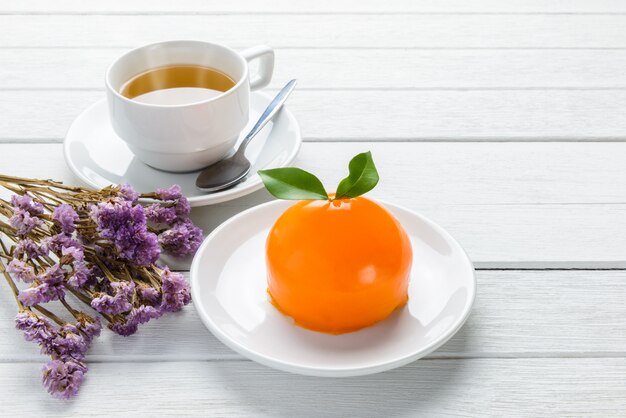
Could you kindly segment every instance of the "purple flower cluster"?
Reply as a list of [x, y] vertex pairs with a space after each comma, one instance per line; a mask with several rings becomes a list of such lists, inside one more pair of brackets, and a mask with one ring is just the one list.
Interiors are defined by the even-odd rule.
[[[153, 288], [139, 286], [132, 288], [132, 293], [129, 287], [124, 287], [124, 292], [117, 290], [115, 296], [104, 295], [99, 297], [96, 306], [91, 305], [97, 310], [103, 313], [102, 309], [109, 306], [103, 301], [111, 301], [111, 305], [118, 306], [123, 306], [124, 312], [128, 312], [124, 320], [118, 321], [111, 324], [110, 328], [119, 335], [126, 336], [134, 334], [137, 330], [139, 325], [158, 318], [168, 312], [175, 312], [180, 310], [191, 301], [191, 297], [189, 285], [182, 274], [173, 272], [166, 268], [161, 273], [162, 286], [160, 292]], [[142, 302], [135, 307], [131, 302], [133, 300]]]
[[179, 199], [184, 196], [182, 196], [182, 191], [179, 185], [174, 185], [168, 188], [160, 188], [155, 191], [156, 195], [162, 200], [174, 200]]
[[10, 225], [14, 227], [19, 236], [24, 236], [29, 234], [34, 229], [43, 225], [43, 221], [38, 216], [44, 213], [43, 205], [34, 201], [30, 196], [26, 195], [21, 196], [13, 195], [11, 199], [11, 204], [15, 213], [9, 219]]
[[[103, 295], [96, 299], [92, 303], [92, 307], [100, 312], [111, 313], [116, 312], [115, 308], [110, 312], [103, 311], [112, 306], [128, 313], [125, 320], [113, 323], [110, 328], [119, 335], [126, 336], [134, 334], [137, 330], [139, 325], [158, 318], [168, 312], [175, 312], [180, 310], [191, 301], [191, 297], [189, 285], [182, 274], [173, 272], [166, 268], [161, 273], [162, 286], [160, 294], [155, 288], [123, 286], [116, 286], [114, 296]], [[144, 303], [133, 307], [132, 300], [138, 300]]]
[[67, 399], [76, 394], [85, 374], [87, 369], [84, 363], [85, 355], [93, 338], [100, 334], [100, 322], [83, 315], [76, 325], [68, 323], [56, 329], [50, 321], [37, 315], [30, 311], [23, 311], [18, 313], [15, 320], [17, 329], [23, 331], [26, 340], [37, 342], [41, 347], [42, 353], [49, 355], [52, 359], [43, 367], [43, 382], [49, 393], [58, 398]]
[[65, 290], [64, 283], [65, 273], [60, 265], [56, 264], [46, 269], [43, 273], [36, 276], [34, 285], [19, 292], [18, 299], [26, 306], [32, 306], [63, 298], [65, 295]]
[[62, 232], [61, 233], [48, 237], [43, 240], [41, 248], [47, 253], [52, 252], [58, 255], [62, 252], [63, 247], [69, 248], [70, 247], [80, 247], [81, 243], [75, 239], [71, 236], [73, 235]]
[[112, 241], [115, 246], [119, 256], [140, 266], [146, 266], [155, 262], [160, 254], [160, 249], [156, 235], [148, 231], [144, 208], [140, 205], [133, 206], [132, 202], [124, 200], [117, 200], [103, 203], [92, 206], [91, 215], [97, 226], [97, 230], [101, 237]]
[[111, 330], [122, 336], [129, 336], [133, 334], [137, 331], [138, 325], [160, 317], [163, 313], [158, 309], [149, 305], [143, 305], [132, 309], [124, 322], [116, 322], [111, 325]]
[[16, 323], [16, 328], [19, 330], [24, 331], [24, 336], [27, 341], [34, 341], [39, 343], [42, 345], [51, 339], [54, 335], [53, 327], [49, 320], [38, 316], [29, 311], [23, 311], [18, 313], [15, 319]]
[[82, 363], [71, 361], [64, 362], [59, 360], [52, 360], [43, 367], [43, 383], [50, 394], [60, 399], [68, 399], [77, 394], [79, 388], [82, 383], [87, 370], [85, 365]]
[[119, 187], [120, 198], [121, 196], [123, 199], [133, 203], [136, 202], [139, 197], [139, 193], [138, 193], [128, 184], [124, 184]]
[[13, 195], [11, 198], [11, 205], [15, 211], [22, 210], [27, 212], [33, 215], [40, 215], [44, 213], [44, 208], [42, 204], [33, 200], [30, 196], [26, 195]]
[[162, 282], [162, 300], [160, 305], [160, 309], [165, 312], [175, 312], [181, 309], [191, 301], [191, 297], [189, 285], [182, 274], [169, 271], [169, 268], [165, 268], [161, 276]]
[[18, 259], [14, 258], [8, 263], [7, 267], [7, 271], [15, 278], [19, 281], [26, 283], [31, 283], [36, 279], [33, 267]]
[[62, 231], [67, 234], [72, 234], [75, 229], [75, 224], [80, 220], [78, 215], [71, 205], [67, 204], [61, 204], [56, 207], [51, 218], [60, 225]]
[[155, 224], [171, 224], [177, 220], [178, 216], [175, 206], [165, 206], [158, 203], [153, 203], [145, 208], [146, 218], [151, 222]]
[[113, 315], [124, 313], [129, 311], [133, 308], [131, 302], [133, 297], [135, 286], [134, 282], [114, 282], [110, 284], [113, 295], [102, 293], [91, 301], [91, 307], [101, 313]]
[[194, 254], [201, 244], [203, 239], [202, 230], [193, 224], [193, 222], [189, 219], [184, 219], [176, 223], [169, 229], [159, 235], [159, 243], [163, 249], [176, 256], [182, 257], [190, 254]]
[[94, 318], [86, 315], [80, 315], [76, 327], [83, 335], [86, 341], [89, 343], [96, 337], [100, 335], [101, 329], [101, 323], [98, 317]]
[[193, 224], [193, 223], [188, 217], [191, 207], [188, 201], [182, 194], [179, 186], [176, 185], [166, 189], [157, 189], [156, 195], [167, 203], [154, 203], [146, 208], [146, 215], [149, 221], [155, 224], [164, 224], [170, 227], [159, 234], [159, 243], [164, 250], [178, 257], [183, 257], [195, 253], [203, 240], [202, 230]]
[[[6, 270], [14, 281], [19, 283], [17, 296], [21, 310], [16, 317], [16, 328], [23, 331], [26, 340], [35, 342], [50, 360], [43, 368], [43, 384], [54, 397], [67, 399], [76, 394], [87, 371], [85, 356], [90, 344], [102, 332], [100, 318], [106, 320], [110, 329], [123, 336], [134, 334], [139, 326], [168, 313], [178, 311], [191, 302], [190, 286], [182, 275], [155, 264], [162, 250], [177, 256], [185, 256], [195, 253], [202, 240], [202, 230], [194, 225], [189, 218], [191, 206], [177, 185], [144, 196], [153, 198], [158, 202], [145, 206], [138, 201], [140, 195], [129, 185], [105, 188], [101, 192], [77, 188], [63, 188], [53, 197], [30, 196], [28, 187], [20, 183], [27, 194], [12, 197], [10, 205], [13, 212], [6, 216], [14, 229], [8, 233], [15, 244], [9, 251], [0, 246], [0, 263], [7, 259]], [[56, 300], [77, 320], [68, 324], [41, 305]], [[72, 307], [75, 301], [65, 299], [67, 293], [73, 293], [79, 301], [88, 305], [102, 316], [94, 318]], [[54, 191], [54, 182], [50, 182], [48, 190]]]
[[25, 256], [29, 259], [37, 258], [48, 254], [48, 249], [44, 246], [40, 246], [33, 241], [29, 238], [22, 238], [16, 245], [13, 255], [16, 258], [21, 258]]
[[87, 284], [91, 277], [91, 270], [87, 265], [84, 259], [84, 250], [80, 247], [72, 246], [70, 247], [62, 247], [61, 252], [62, 256], [71, 259], [72, 274], [67, 281], [69, 285], [75, 288], [81, 288]]

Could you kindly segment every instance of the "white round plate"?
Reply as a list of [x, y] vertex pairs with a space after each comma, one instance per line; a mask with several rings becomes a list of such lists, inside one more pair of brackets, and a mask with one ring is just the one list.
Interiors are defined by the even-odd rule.
[[203, 322], [215, 336], [232, 349], [255, 361], [284, 371], [317, 376], [354, 376], [380, 372], [407, 364], [437, 349], [457, 332], [467, 318], [474, 300], [476, 285], [473, 266], [461, 246], [442, 228], [419, 214], [395, 205], [383, 203], [400, 221], [409, 235], [413, 246], [413, 264], [407, 305], [376, 325], [358, 331], [337, 336], [310, 331], [294, 325], [293, 320], [277, 311], [269, 301], [266, 291], [265, 242], [269, 230], [276, 220], [293, 202], [283, 201], [272, 201], [247, 210], [231, 218], [216, 229], [206, 238], [194, 258], [191, 268], [191, 285], [193, 302]]
[[[120, 138], [115, 133], [110, 124], [106, 99], [102, 99], [85, 110], [73, 123], [67, 133], [64, 143], [64, 154], [67, 165], [81, 180], [93, 187], [100, 188], [113, 184], [129, 183], [137, 190], [143, 192], [153, 191], [157, 188], [178, 184], [193, 206], [209, 205], [234, 199], [252, 193], [262, 187], [262, 181], [256, 172], [261, 169], [283, 167], [291, 163], [299, 150], [301, 143], [300, 128], [295, 118], [286, 107], [254, 138], [247, 150], [246, 154], [252, 164], [251, 173], [244, 181], [231, 189], [209, 194], [200, 191], [194, 186], [198, 172], [184, 173], [173, 173], [157, 170], [139, 161]], [[271, 100], [270, 96], [255, 91], [250, 97], [251, 104], [249, 125], [243, 130], [243, 136], [249, 131]]]

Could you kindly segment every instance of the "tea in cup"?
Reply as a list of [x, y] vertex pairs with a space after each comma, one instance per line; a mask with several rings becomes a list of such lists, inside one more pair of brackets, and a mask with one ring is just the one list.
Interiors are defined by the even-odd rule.
[[[266, 46], [259, 46], [240, 53], [220, 44], [198, 41], [168, 41], [144, 46], [128, 52], [117, 59], [108, 69], [105, 80], [110, 118], [113, 129], [126, 143], [138, 159], [155, 168], [168, 171], [183, 172], [197, 170], [220, 160], [230, 152], [248, 121], [250, 91], [265, 87], [271, 80], [274, 64], [274, 51]], [[250, 81], [248, 63], [255, 59], [260, 59], [258, 75]]]

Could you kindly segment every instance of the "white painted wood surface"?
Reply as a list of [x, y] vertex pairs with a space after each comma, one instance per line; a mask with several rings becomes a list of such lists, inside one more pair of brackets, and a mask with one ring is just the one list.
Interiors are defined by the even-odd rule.
[[[623, 380], [626, 373], [626, 361], [622, 358], [525, 358], [521, 359], [471, 359], [423, 360], [393, 371], [367, 377], [334, 379], [289, 375], [246, 361], [172, 362], [126, 362], [92, 364], [90, 382], [84, 386], [80, 401], [64, 403], [43, 396], [36, 402], [21, 402], [25, 393], [36, 391], [39, 384], [37, 376], [38, 366], [31, 363], [0, 364], [0, 384], [4, 389], [3, 411], [18, 411], [24, 415], [69, 416], [155, 416], [164, 415], [177, 417], [192, 415], [216, 417], [376, 417], [447, 416], [620, 416], [626, 391]], [[92, 383], [95, 375], [100, 375], [100, 384]]]
[[[626, 107], [626, 89], [568, 90], [395, 90], [379, 90], [329, 90], [299, 91], [290, 98], [290, 107], [299, 120], [305, 140], [310, 141], [489, 141], [621, 141], [626, 139], [626, 120], [621, 113]], [[100, 91], [54, 90], [1, 90], [0, 114], [4, 115], [0, 123], [0, 141], [15, 141], [60, 142], [72, 120], [86, 107], [105, 95]]]
[[[318, 48], [314, 49], [288, 48], [276, 50], [276, 66], [271, 88], [277, 89], [294, 74], [298, 75], [298, 91], [309, 90], [507, 90], [522, 89], [544, 90], [565, 89], [569, 90], [626, 88], [626, 75], [623, 70], [626, 65], [626, 49], [597, 49], [591, 50], [569, 49], [548, 50], [544, 49], [383, 49]], [[32, 48], [28, 49], [0, 49], [0, 88], [4, 90], [103, 90], [104, 71], [115, 58], [125, 52], [128, 48]], [[44, 78], [35, 71], [43, 62], [48, 70]]]
[[293, 13], [288, 15], [255, 13], [232, 14], [219, 12], [199, 15], [193, 14], [113, 14], [83, 15], [79, 18], [74, 15], [0, 15], [0, 26], [3, 30], [3, 44], [13, 47], [126, 47], [173, 38], [191, 38], [219, 40], [234, 47], [246, 47], [260, 43], [267, 43], [277, 48], [533, 48], [613, 48], [626, 46], [626, 34], [623, 30], [626, 19], [625, 14], [499, 14], [407, 14], [403, 13], [339, 14], [330, 12], [317, 14]]
[[[0, 172], [77, 182], [63, 163], [60, 143], [71, 121], [82, 109], [103, 96], [102, 77], [108, 63], [127, 48], [162, 39], [193, 38], [222, 41], [238, 49], [265, 42], [277, 48], [277, 69], [271, 91], [293, 76], [301, 81], [289, 105], [301, 123], [305, 142], [297, 164], [318, 173], [329, 186], [343, 176], [345, 164], [355, 152], [372, 149], [383, 179], [373, 196], [388, 199], [424, 213], [448, 229], [464, 245], [479, 269], [479, 289], [474, 312], [462, 330], [447, 344], [425, 359], [394, 371], [367, 377], [335, 380], [303, 377], [274, 371], [241, 358], [217, 341], [201, 324], [192, 307], [147, 326], [128, 340], [106, 332], [89, 352], [90, 372], [79, 397], [71, 402], [56, 401], [43, 392], [38, 371], [44, 358], [11, 327], [15, 309], [4, 285], [0, 285], [0, 416], [61, 416], [196, 415], [209, 416], [523, 416], [622, 416], [626, 407], [626, 147], [626, 75], [626, 5], [623, 1], [459, 0], [428, 1], [320, 0], [315, 2], [231, 0], [153, 0], [90, 2], [78, 0], [0, 1]], [[260, 191], [243, 199], [195, 211], [193, 217], [208, 230], [236, 213], [270, 198]]]
[[4, 14], [18, 14], [22, 13], [35, 14], [139, 14], [143, 15], [171, 13], [210, 14], [229, 14], [244, 13], [248, 14], [307, 13], [402, 13], [444, 13], [448, 14], [467, 13], [605, 13], [618, 13], [626, 11], [626, 6], [621, 0], [598, 0], [591, 2], [584, 0], [553, 1], [539, 0], [512, 0], [505, 2], [497, 0], [477, 0], [470, 2], [462, 0], [442, 0], [435, 2], [427, 0], [398, 0], [383, 2], [376, 0], [320, 0], [302, 4], [288, 0], [276, 0], [265, 2], [254, 2], [247, 0], [233, 0], [226, 2], [219, 0], [189, 0], [173, 2], [168, 0], [137, 0], [130, 2], [123, 0], [110, 0], [106, 2], [98, 2], [79, 0], [57, 0], [52, 6], [48, 0], [31, 0], [26, 2], [6, 2], [0, 6], [0, 11]]

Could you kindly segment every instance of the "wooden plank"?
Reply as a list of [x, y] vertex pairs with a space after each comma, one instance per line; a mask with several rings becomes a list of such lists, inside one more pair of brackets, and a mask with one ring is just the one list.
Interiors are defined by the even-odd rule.
[[341, 417], [417, 416], [621, 416], [626, 406], [626, 358], [608, 358], [604, 359], [522, 359], [500, 360], [488, 359], [429, 361], [420, 361], [396, 370], [367, 377], [335, 379], [298, 376], [276, 371], [248, 362], [197, 362], [92, 364], [79, 396], [73, 402], [64, 402], [50, 398], [40, 387], [39, 364], [0, 364], [0, 381], [4, 413], [13, 416], [127, 416], [132, 407], [132, 416], [170, 415], [285, 417]]
[[[626, 297], [626, 271], [479, 271], [477, 299], [469, 319], [462, 329], [446, 344], [428, 357], [433, 358], [488, 358], [604, 356], [626, 356], [626, 319], [623, 314], [623, 302]], [[136, 335], [125, 339], [105, 330], [91, 348], [88, 357], [93, 362], [144, 361], [182, 361], [229, 360], [242, 358], [218, 341], [202, 324], [193, 307], [189, 306], [179, 313], [167, 316], [142, 327]], [[0, 362], [44, 361], [38, 349], [33, 343], [25, 341], [19, 331], [15, 330], [12, 319], [16, 313], [16, 306], [4, 281], [0, 285]], [[51, 309], [58, 313], [64, 312], [63, 308], [53, 304]]]
[[194, 39], [215, 40], [237, 47], [247, 47], [262, 43], [278, 47], [337, 47], [452, 48], [626, 48], [626, 15], [534, 15], [458, 15], [381, 14], [365, 15], [293, 15], [286, 18], [281, 15], [262, 15], [253, 13], [241, 15], [118, 15], [57, 16], [9, 15], [0, 16], [0, 25], [3, 34], [0, 46], [9, 47], [58, 46], [87, 47], [127, 47], [168, 39]]
[[618, 0], [605, 0], [590, 2], [582, 0], [559, 1], [529, 0], [512, 0], [505, 2], [494, 0], [482, 0], [469, 2], [461, 0], [446, 0], [434, 2], [423, 0], [395, 0], [391, 2], [381, 2], [377, 0], [318, 0], [314, 2], [297, 3], [289, 0], [277, 0], [261, 3], [249, 0], [232, 0], [227, 2], [220, 0], [188, 0], [173, 2], [166, 0], [135, 0], [131, 2], [120, 0], [110, 0], [106, 2], [87, 2], [80, 0], [56, 0], [53, 6], [47, 0], [31, 0], [27, 2], [8, 2], [0, 5], [0, 12], [5, 14], [14, 13], [41, 14], [70, 13], [91, 14], [106, 13], [125, 14], [187, 13], [191, 14], [204, 13], [210, 14], [223, 13], [437, 13], [617, 13], [626, 11], [624, 3]]
[[[382, 177], [381, 184], [372, 192], [372, 196], [386, 199], [419, 211], [444, 226], [465, 246], [471, 257], [481, 267], [570, 267], [591, 268], [626, 267], [626, 205], [623, 199], [625, 168], [621, 160], [625, 145], [620, 143], [478, 143], [464, 144], [430, 143], [306, 143], [295, 164], [318, 174], [330, 189], [345, 175], [345, 168], [350, 157], [368, 148], [375, 154]], [[73, 183], [77, 181], [63, 163], [60, 145], [12, 145], [0, 145], [0, 166], [4, 172], [16, 175], [51, 178]], [[194, 218], [208, 231], [238, 212], [271, 198], [266, 192], [260, 191], [244, 198], [194, 211]]]
[[[502, 89], [557, 89], [626, 88], [626, 75], [623, 70], [626, 65], [626, 50], [452, 50], [306, 49], [280, 49], [276, 51], [277, 64], [271, 88], [279, 88], [284, 81], [294, 77], [299, 78], [298, 90], [325, 89]], [[127, 48], [87, 49], [36, 49], [0, 49], [0, 89], [103, 89], [105, 69]], [[40, 69], [43, 62], [46, 66], [46, 75], [42, 76]]]
[[[307, 140], [338, 141], [421, 141], [464, 141], [487, 140], [491, 141], [598, 140], [625, 140], [626, 121], [620, 114], [626, 106], [626, 90], [558, 90], [554, 91], [514, 90], [470, 91], [455, 90], [451, 91], [297, 91], [289, 100], [289, 106], [298, 119], [304, 136]], [[99, 91], [0, 91], [0, 141], [60, 141], [73, 120], [82, 110], [105, 95]]]

